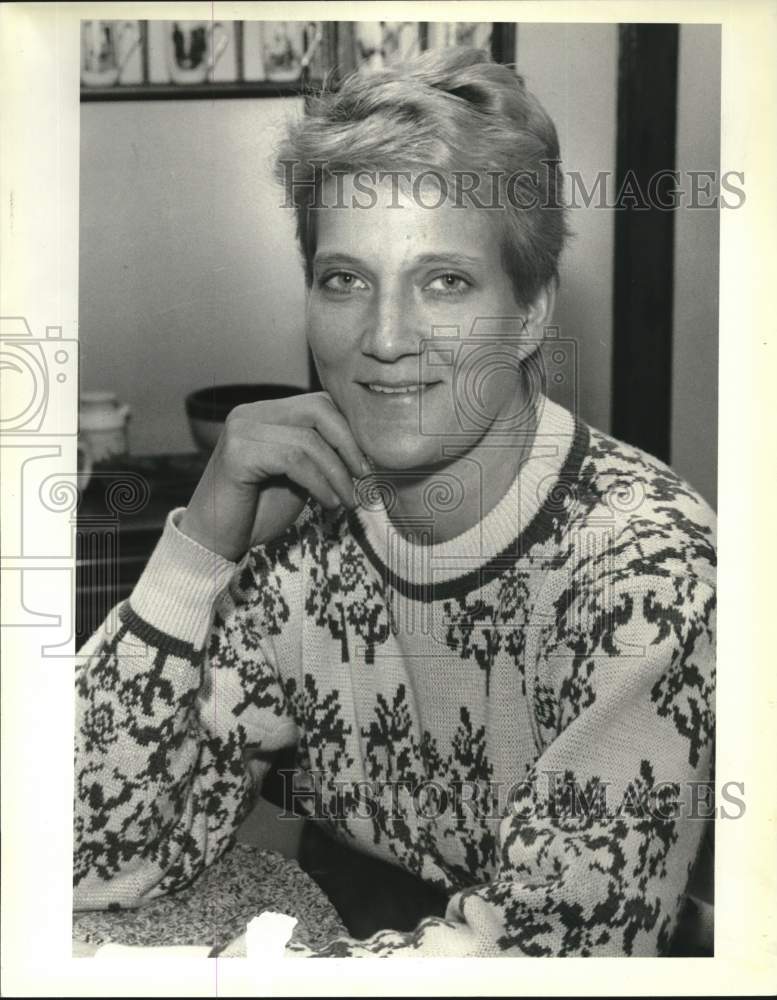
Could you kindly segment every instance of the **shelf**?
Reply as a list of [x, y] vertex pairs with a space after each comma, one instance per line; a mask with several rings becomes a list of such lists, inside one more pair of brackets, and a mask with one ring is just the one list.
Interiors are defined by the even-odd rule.
[[[234, 21], [234, 49], [236, 82], [205, 82], [198, 84], [153, 83], [147, 82], [127, 85], [113, 84], [105, 87], [81, 85], [81, 99], [82, 103], [120, 101], [262, 98], [302, 97], [320, 89], [324, 78], [331, 86], [358, 66], [361, 58], [353, 22], [343, 21], [305, 22], [311, 26], [318, 23], [317, 40], [306, 38], [306, 56], [298, 62], [301, 78], [289, 81], [267, 80], [253, 82], [245, 80], [244, 21]], [[516, 25], [510, 22], [492, 22], [490, 36], [491, 54], [497, 62], [514, 64], [516, 56]], [[151, 44], [165, 44], [164, 39], [152, 41], [148, 21], [139, 21], [142, 68], [135, 78], [149, 81]], [[428, 48], [428, 22], [404, 22], [417, 25], [417, 41], [423, 51]], [[112, 46], [117, 42], [109, 39], [108, 44]], [[111, 22], [94, 22], [107, 25]]]
[[297, 81], [262, 81], [258, 82], [241, 82], [190, 84], [162, 84], [114, 85], [103, 88], [95, 87], [81, 87], [80, 97], [81, 103], [117, 101], [258, 98], [277, 98], [293, 96], [302, 97], [316, 89], [316, 84], [304, 83]]

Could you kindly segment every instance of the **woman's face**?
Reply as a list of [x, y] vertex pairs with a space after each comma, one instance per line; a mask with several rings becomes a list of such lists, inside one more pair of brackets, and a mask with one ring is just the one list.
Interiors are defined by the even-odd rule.
[[318, 211], [318, 237], [307, 309], [307, 333], [322, 384], [346, 418], [358, 443], [379, 469], [420, 470], [444, 460], [442, 445], [474, 445], [496, 427], [504, 431], [522, 410], [519, 360], [529, 352], [527, 332], [518, 337], [527, 314], [516, 303], [511, 282], [503, 268], [496, 228], [487, 211], [470, 206], [456, 208], [449, 202], [431, 209], [439, 198], [436, 185], [421, 199], [386, 185], [376, 185], [377, 204], [367, 209], [353, 207], [347, 182], [338, 208], [335, 189], [324, 190], [324, 203], [332, 207]]

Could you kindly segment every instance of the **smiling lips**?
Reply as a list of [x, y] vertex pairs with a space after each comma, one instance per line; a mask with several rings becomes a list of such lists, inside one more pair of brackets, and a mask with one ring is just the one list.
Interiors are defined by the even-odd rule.
[[370, 391], [376, 393], [390, 395], [398, 395], [402, 396], [416, 394], [438, 383], [433, 382], [425, 383], [413, 382], [399, 383], [371, 382], [369, 383], [359, 383], [364, 387]]

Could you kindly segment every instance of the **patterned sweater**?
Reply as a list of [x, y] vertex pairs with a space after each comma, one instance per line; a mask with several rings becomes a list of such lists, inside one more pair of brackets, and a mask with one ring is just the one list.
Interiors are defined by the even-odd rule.
[[662, 955], [670, 942], [704, 825], [693, 814], [692, 783], [710, 779], [714, 732], [715, 520], [701, 497], [661, 462], [588, 426], [556, 404], [541, 398], [535, 440], [509, 491], [474, 527], [448, 542], [433, 541], [434, 510], [456, 501], [454, 483], [443, 479], [428, 493], [429, 519], [400, 526], [390, 520], [379, 490], [353, 511], [326, 512], [312, 500], [286, 532], [232, 564], [181, 534], [172, 511], [161, 539], [113, 630], [106, 624], [90, 639], [77, 674], [75, 865], [75, 907], [135, 906], [185, 885], [224, 853], [253, 803], [271, 751], [294, 744], [298, 749], [295, 800], [351, 846], [398, 865], [450, 894], [445, 918], [426, 918], [410, 933], [383, 930], [364, 941], [341, 937], [317, 951], [289, 944], [297, 954], [335, 956]]

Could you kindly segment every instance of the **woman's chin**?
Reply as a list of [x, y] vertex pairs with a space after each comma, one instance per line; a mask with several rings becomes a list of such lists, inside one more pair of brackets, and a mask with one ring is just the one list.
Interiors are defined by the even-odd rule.
[[375, 471], [393, 472], [410, 471], [422, 472], [426, 469], [430, 470], [440, 465], [441, 461], [440, 449], [434, 446], [434, 440], [430, 438], [419, 439], [416, 435], [412, 440], [404, 441], [401, 437], [376, 441], [365, 441], [362, 446], [373, 465]]

